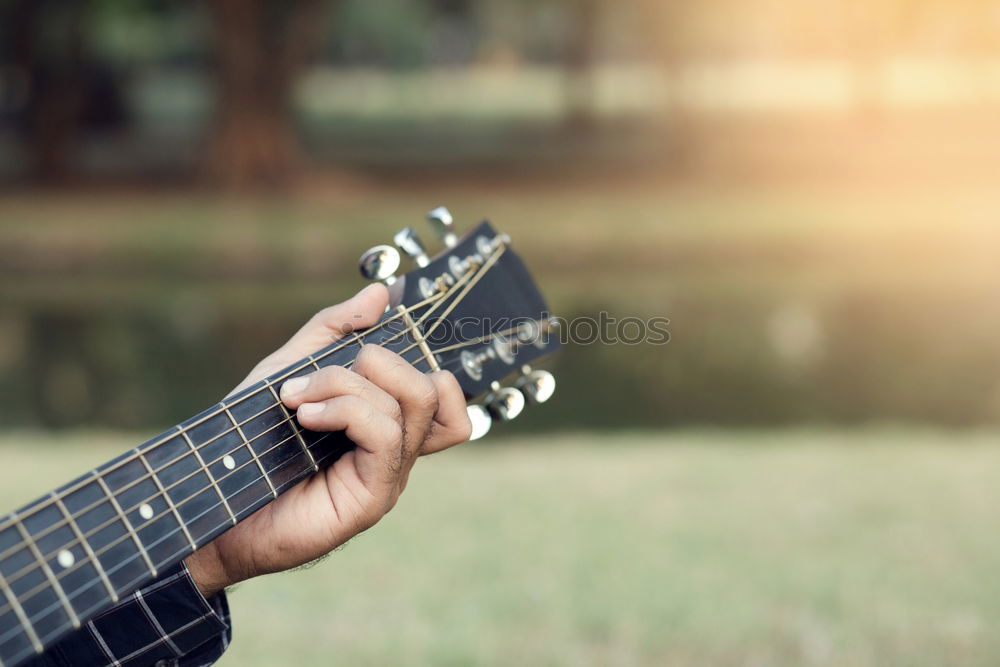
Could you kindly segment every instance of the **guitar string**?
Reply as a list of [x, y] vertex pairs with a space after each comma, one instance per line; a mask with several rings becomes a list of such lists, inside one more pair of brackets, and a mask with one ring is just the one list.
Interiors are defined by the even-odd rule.
[[[279, 404], [273, 404], [229, 428], [195, 447], [195, 449], [172, 461], [155, 469], [154, 473], [161, 472], [178, 461], [203, 449], [229, 434], [234, 432]], [[103, 476], [118, 469], [123, 465], [139, 459], [158, 446], [186, 432], [175, 429], [162, 439], [148, 446], [141, 452], [138, 447], [134, 449], [134, 455], [117, 463], [102, 473]], [[286, 379], [288, 375], [293, 374], [314, 363], [310, 361], [298, 366], [283, 377], [276, 378], [272, 381], [262, 381], [263, 385], [252, 393], [240, 398], [240, 402], [267, 391]], [[30, 518], [36, 512], [52, 506], [54, 500], [48, 504], [37, 507], [22, 515], [10, 514], [6, 525], [0, 526], [0, 530], [8, 529], [15, 522]], [[312, 357], [315, 361], [319, 361], [336, 352], [346, 348], [358, 340], [357, 336], [321, 355]], [[64, 519], [34, 534], [32, 538], [41, 538], [59, 528], [68, 525], [68, 521]], [[116, 495], [152, 478], [151, 474], [147, 473], [116, 490]], [[75, 485], [62, 492], [62, 499], [89, 483], [93, 483], [93, 477], [87, 477], [78, 481]], [[228, 410], [239, 405], [239, 402], [226, 406], [189, 427], [193, 427], [213, 417], [222, 415]], [[106, 501], [105, 498], [74, 512], [70, 518], [77, 518]], [[382, 325], [365, 332], [366, 336], [382, 328], [398, 318], [394, 317], [383, 321]], [[0, 560], [5, 558], [21, 545], [14, 545], [0, 553]], [[415, 310], [430, 301], [429, 299], [413, 307]], [[404, 313], [398, 313], [400, 318]], [[216, 458], [212, 463], [220, 460]]]
[[[517, 330], [520, 326], [508, 330], [494, 333], [489, 336], [478, 339], [471, 340], [451, 347], [453, 349], [475, 345], [494, 336], [500, 336], [509, 334]], [[72, 591], [67, 593], [67, 597], [71, 600], [77, 597], [86, 590], [100, 583], [96, 580], [92, 580], [91, 582]], [[28, 621], [32, 620], [36, 617], [43, 617], [52, 611], [61, 606], [61, 602], [57, 601], [48, 607], [33, 615]], [[109, 569], [107, 573], [109, 576], [122, 567], [140, 557], [140, 554], [136, 554], [121, 562], [116, 566]], [[149, 545], [150, 549], [155, 547], [161, 542], [182, 531], [178, 528], [166, 533]], [[218, 508], [224, 506], [221, 501], [215, 503], [207, 508], [191, 520], [195, 521]], [[265, 480], [265, 476], [258, 476], [230, 495], [235, 495], [249, 488], [253, 485]], [[240, 466], [221, 478], [220, 481], [234, 473], [245, 468], [252, 467], [252, 460]], [[130, 538], [127, 534], [115, 542], [96, 552], [96, 555], [103, 553], [119, 542]], [[264, 453], [264, 455], [276, 448], [295, 439], [295, 435], [278, 443]], [[312, 444], [308, 446], [310, 450], [331, 434], [328, 433], [323, 435]], [[271, 474], [294, 462], [294, 458], [284, 462], [275, 469]], [[209, 530], [208, 534], [229, 523], [229, 518], [221, 523]], [[249, 506], [269, 497], [272, 493], [268, 493], [252, 501]], [[183, 549], [176, 552], [166, 559], [168, 561], [174, 557], [181, 554], [187, 550], [186, 545]], [[26, 599], [38, 591], [33, 590], [22, 596]], [[319, 460], [324, 460], [335, 453], [331, 453], [321, 456]], [[286, 482], [281, 485], [282, 488], [290, 483], [298, 483], [299, 480], [293, 480], [290, 482]], [[86, 615], [90, 613], [90, 609], [82, 610], [79, 613]], [[0, 636], [0, 643], [6, 640], [7, 635]], [[195, 496], [191, 496], [180, 503], [182, 504]], [[137, 581], [144, 579], [147, 575], [143, 574]], [[193, 495], [198, 496], [207, 488]], [[131, 583], [125, 587], [131, 586]], [[92, 608], [97, 608], [98, 605]]]
[[[473, 285], [486, 273], [502, 252], [504, 248], [501, 245], [491, 258], [492, 261], [486, 263], [475, 272], [476, 276], [464, 290], [455, 298], [455, 302], [449, 308], [442, 316], [443, 317], [455, 307], [460, 301], [464, 299], [471, 287]], [[261, 437], [265, 434], [275, 429], [284, 424], [291, 422], [291, 418], [290, 418], [280, 421], [261, 433], [248, 440], [233, 451], [237, 451], [246, 445], [248, 449], [253, 455], [252, 449], [247, 445]], [[433, 308], [430, 309], [419, 318], [418, 323], [422, 323], [426, 318], [430, 316], [437, 307], [451, 296], [450, 292], [459, 287], [460, 283], [457, 283], [452, 290], [441, 294], [446, 298], [440, 298]], [[131, 534], [126, 534], [97, 552], [94, 554], [97, 555], [103, 553], [123, 541], [131, 539]], [[85, 534], [84, 537], [89, 537], [109, 525], [119, 520], [119, 518], [115, 517]], [[237, 471], [257, 463], [255, 459], [246, 463], [217, 479], [220, 482], [236, 472]], [[21, 599], [26, 599], [38, 592], [38, 591], [47, 587], [47, 583], [43, 583], [30, 591], [17, 597]], [[184, 481], [202, 472], [202, 470], [196, 470], [165, 489], [165, 491], [174, 488]], [[15, 581], [34, 569], [38, 569], [29, 566], [16, 573], [10, 580], [11, 582]], [[265, 455], [274, 449], [298, 437], [294, 435], [278, 443], [262, 454], [256, 455], [258, 459], [261, 456]], [[205, 487], [194, 494], [176, 503], [176, 506], [179, 507], [202, 493], [210, 487]], [[61, 571], [59, 574], [63, 575], [67, 574], [80, 567], [91, 559], [87, 558], [82, 560], [76, 566], [66, 570]], [[385, 341], [381, 341], [383, 345], [404, 335], [408, 332], [406, 328]], [[241, 425], [245, 424], [268, 410], [272, 409], [277, 406], [272, 405], [259, 413], [249, 418], [240, 424]], [[425, 360], [430, 366], [430, 362], [426, 354], [422, 354], [420, 359], [413, 362], [415, 364]], [[145, 503], [140, 502], [124, 511], [125, 515]], [[220, 434], [220, 435], [205, 443], [204, 443], [196, 449], [201, 449], [220, 437], [225, 434]], [[158, 497], [162, 497], [166, 500], [166, 496], [161, 492], [146, 500], [154, 500]], [[223, 455], [222, 457], [218, 457], [205, 467], [207, 469], [208, 465], [213, 464], [226, 457]], [[342, 349], [356, 340], [356, 338], [355, 338], [336, 349]], [[75, 518], [90, 510], [88, 508], [76, 514], [71, 518]], [[79, 542], [78, 538], [71, 541], [71, 542], [64, 546], [72, 546]], [[153, 475], [146, 475], [135, 483], [143, 482], [143, 479], [151, 478]], [[255, 392], [255, 394], [258, 392], [268, 388], [268, 386], [274, 386], [269, 382], [267, 386], [263, 387]], [[329, 354], [331, 354], [336, 350], [332, 350], [317, 358], [321, 359]], [[404, 312], [408, 313], [421, 306], [419, 304]], [[415, 346], [412, 345], [405, 349], [401, 354], [413, 349]], [[155, 518], [160, 518], [173, 512], [168, 511]], [[158, 469], [161, 470], [176, 462], [176, 460]], [[381, 324], [383, 326], [396, 317], [388, 319]], [[68, 520], [65, 520], [59, 523], [64, 525], [68, 525]], [[96, 506], [106, 501], [103, 500], [91, 506]], [[365, 332], [366, 335], [371, 334], [373, 330]], [[231, 432], [236, 429], [234, 428], [228, 430], [226, 433]], [[218, 503], [210, 509], [213, 509], [222, 503]], [[0, 606], [0, 613], [6, 610]], [[463, 278], [472, 275], [472, 273], [468, 273]], [[123, 490], [128, 487], [124, 487], [117, 492], [119, 493]], [[220, 411], [216, 414], [220, 414], [226, 410], [225, 409]], [[150, 546], [154, 546], [161, 540], [159, 540]], [[286, 376], [298, 371], [297, 370], [285, 375]], [[176, 437], [176, 434], [171, 434], [171, 437]], [[256, 479], [253, 483], [260, 481], [260, 479]], [[241, 489], [235, 493], [238, 493], [244, 489]], [[139, 557], [139, 554], [131, 558]], [[147, 520], [152, 522], [153, 519]], [[400, 312], [400, 316], [404, 314]], [[182, 457], [178, 457], [179, 461]], [[115, 570], [112, 567], [112, 572]], [[429, 302], [431, 298], [426, 301]], [[134, 483], [130, 486], [136, 485]], [[353, 362], [349, 362], [348, 365]], [[305, 366], [301, 366], [300, 369]]]
[[[341, 350], [363, 338], [374, 333], [407, 314], [443, 296], [439, 294], [415, 305], [404, 312], [399, 312], [361, 333], [356, 333], [351, 339], [339, 339], [342, 344], [317, 357], [309, 356], [309, 360], [300, 360], [301, 364], [290, 370], [280, 378], [276, 378], [275, 382], [283, 380], [313, 363]], [[164, 435], [162, 439], [151, 443], [147, 443], [144, 451], [148, 451], [178, 435], [212, 418], [223, 414], [227, 407], [202, 416], [198, 421]], [[22, 514], [12, 512], [0, 522], [0, 531], [4, 530], [44, 509], [51, 507], [55, 499], [31, 508]], [[101, 474], [108, 474], [139, 458], [145, 452], [139, 452], [137, 447], [134, 455], [117, 462]], [[78, 490], [91, 481], [90, 477], [76, 481], [74, 485], [56, 494], [61, 499], [65, 499], [67, 495]], [[241, 401], [250, 398], [274, 385], [266, 382], [263, 386], [251, 393], [240, 397]], [[1, 560], [6, 554], [0, 554]], [[226, 434], [219, 434], [217, 438]], [[141, 478], [135, 482], [142, 482]]]

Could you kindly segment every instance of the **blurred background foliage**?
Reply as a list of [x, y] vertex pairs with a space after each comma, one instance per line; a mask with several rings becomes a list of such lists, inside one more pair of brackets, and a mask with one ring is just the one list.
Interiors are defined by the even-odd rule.
[[992, 126], [1000, 96], [999, 10], [994, 2], [809, 2], [786, 6], [763, 0], [720, 0], [692, 5], [656, 0], [504, 0], [113, 1], [4, 0], [0, 5], [0, 175], [1, 421], [19, 426], [163, 426], [211, 403], [312, 311], [357, 287], [353, 258], [438, 203], [450, 203], [467, 226], [485, 215], [513, 235], [560, 314], [671, 317], [672, 345], [572, 347], [555, 362], [566, 387], [560, 402], [526, 420], [524, 428], [702, 423], [757, 424], [899, 420], [955, 425], [995, 423], [1000, 410], [995, 213], [998, 134]]

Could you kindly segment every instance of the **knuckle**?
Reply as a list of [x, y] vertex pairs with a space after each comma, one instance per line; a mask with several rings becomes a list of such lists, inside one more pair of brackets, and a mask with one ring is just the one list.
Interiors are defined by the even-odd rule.
[[431, 380], [425, 376], [421, 376], [424, 381], [415, 384], [413, 400], [417, 407], [432, 414], [436, 413], [439, 407], [440, 399], [437, 388]]
[[460, 397], [464, 399], [463, 391], [459, 382], [455, 375], [449, 371], [440, 371], [435, 374], [435, 379], [439, 389], [439, 393], [444, 394], [450, 397]]
[[311, 317], [309, 321], [309, 325], [316, 327], [330, 328], [337, 316], [338, 308], [337, 306], [329, 306], [320, 310]]
[[368, 344], [363, 345], [355, 356], [355, 360], [353, 366], [356, 371], [359, 369], [364, 369], [371, 365], [374, 358], [373, 355], [377, 353], [373, 352], [379, 346]]
[[335, 313], [337, 306], [331, 305], [323, 308], [318, 311], [313, 315], [312, 320], [318, 322], [324, 322], [331, 316]]
[[366, 365], [390, 359], [398, 356], [380, 345], [374, 344], [363, 344], [356, 357], [356, 364], [362, 364]]
[[330, 396], [356, 393], [362, 385], [362, 378], [352, 370], [339, 366], [330, 366], [317, 371], [315, 375], [317, 379], [316, 388]]
[[362, 419], [366, 426], [373, 426], [377, 420], [378, 415], [374, 407], [369, 403], [358, 397], [352, 395], [345, 397], [349, 401], [361, 421]]
[[457, 378], [450, 370], [441, 370], [434, 373], [434, 376], [444, 385], [443, 390], [448, 392], [457, 391], [461, 391], [461, 388]]
[[362, 344], [357, 354], [355, 364], [362, 363], [368, 359], [375, 353], [379, 346], [372, 344]]
[[364, 378], [357, 373], [349, 369], [340, 367], [336, 377], [337, 384], [350, 393], [360, 393], [366, 386]]

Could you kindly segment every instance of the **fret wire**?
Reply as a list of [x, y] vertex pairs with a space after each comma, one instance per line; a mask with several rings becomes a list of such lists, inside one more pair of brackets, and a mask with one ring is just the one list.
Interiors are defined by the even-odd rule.
[[[354, 332], [354, 338], [346, 344], [349, 346], [356, 343], [362, 346], [365, 344], [362, 335], [358, 332]], [[393, 316], [392, 321], [397, 317]], [[402, 306], [399, 307], [402, 308]]]
[[96, 570], [114, 602], [118, 602], [118, 595], [111, 583], [103, 567], [97, 558], [91, 546], [82, 533], [77, 524], [72, 518], [65, 505], [62, 500], [53, 492], [52, 494], [58, 507], [67, 521], [89, 560], [93, 563]]
[[[138, 535], [121, 506], [116, 496], [111, 491], [103, 477], [95, 470], [91, 473], [95, 477], [119, 515], [129, 535], [136, 545], [139, 551], [146, 563], [153, 577], [157, 576], [157, 569], [152, 562]], [[108, 521], [103, 525], [109, 525], [114, 521]], [[111, 544], [117, 544], [122, 540], [120, 539]], [[87, 535], [93, 534], [97, 531], [93, 531]], [[97, 552], [102, 553], [105, 549]]]
[[214, 478], [200, 453], [191, 440], [185, 431], [181, 430], [181, 435], [193, 452], [201, 465], [212, 486], [218, 495], [230, 517], [233, 525], [237, 525], [238, 521], [223, 493]]
[[[306, 455], [314, 472], [318, 472], [319, 467], [301, 434], [301, 430], [293, 420], [291, 414], [281, 400], [273, 385], [268, 382], [267, 386], [277, 403], [281, 411], [285, 416], [285, 422], [289, 423], [301, 448]], [[277, 492], [272, 485], [271, 485], [275, 498], [277, 497]], [[271, 483], [268, 479], [269, 486]]]
[[[180, 515], [172, 499], [167, 492], [158, 476], [149, 463], [144, 454], [140, 453], [139, 458], [148, 472], [150, 478], [152, 479], [159, 490], [160, 495], [164, 498], [165, 502], [181, 528], [187, 540], [191, 547], [192, 553], [197, 550], [197, 546], [189, 531], [184, 521]], [[165, 515], [161, 514], [160, 518]]]
[[[231, 413], [227, 406], [224, 411], [230, 421], [235, 427], [237, 432], [246, 448], [261, 472], [275, 499], [278, 494], [264, 468], [256, 453], [250, 444], [250, 440], [246, 437], [244, 432]], [[262, 413], [268, 411], [264, 410]]]
[[32, 624], [13, 591], [8, 585], [2, 574], [0, 574], [0, 588], [3, 589], [5, 596], [8, 600], [9, 608], [12, 609], [19, 620], [23, 629], [31, 642], [36, 652], [40, 654], [44, 651], [44, 647], [41, 642]]
[[[204, 467], [204, 462], [198, 451], [203, 445], [209, 443], [205, 443], [201, 446], [195, 447], [188, 436], [185, 431], [186, 428], [190, 428], [205, 420], [210, 418], [220, 413], [218, 412], [208, 415], [207, 415], [197, 422], [190, 424], [185, 427], [177, 427], [177, 430], [181, 432], [187, 442], [193, 453], [195, 453], [199, 460], [202, 461]], [[125, 523], [136, 542], [141, 554], [146, 561], [154, 575], [155, 576], [156, 569], [151, 563], [141, 543], [138, 539], [133, 528], [132, 527], [130, 522], [128, 522], [127, 517], [123, 517], [125, 521]], [[122, 514], [122, 510], [116, 498], [110, 492], [103, 480], [104, 479], [97, 475], [95, 470], [94, 474], [98, 479], [102, 486], [104, 487], [106, 492], [120, 514]], [[437, 295], [434, 297], [427, 299], [423, 302], [412, 307], [406, 312], [410, 312], [423, 305], [430, 302], [435, 301], [441, 300], [449, 294], [443, 293]], [[391, 318], [388, 318], [381, 323], [380, 323], [379, 327], [364, 331], [365, 335], [372, 333], [377, 330], [382, 328], [390, 322], [395, 320], [399, 316], [395, 316]], [[422, 322], [436, 309], [439, 304], [435, 304], [432, 308], [427, 311], [424, 315], [419, 318], [418, 322]], [[393, 340], [394, 340], [405, 333], [405, 329], [404, 331], [396, 334], [391, 337], [385, 341], [383, 341], [379, 344], [382, 345]], [[270, 386], [270, 382], [264, 382], [266, 384], [252, 394], [255, 395], [264, 389], [265, 387], [271, 390], [272, 394], [274, 393], [274, 389]], [[334, 349], [327, 351], [323, 356], [327, 356], [346, 346], [347, 345], [342, 345]], [[360, 334], [356, 334], [354, 339], [346, 344], [348, 345], [363, 338]], [[228, 510], [228, 504], [224, 496], [220, 493], [220, 499], [224, 505], [225, 504]], [[216, 487], [217, 492], [220, 492], [213, 478], [209, 472], [209, 478]], [[270, 429], [271, 430], [276, 427], [282, 423], [287, 423], [291, 419], [287, 419], [282, 422], [280, 422]], [[116, 465], [120, 466], [129, 460], [134, 460], [135, 456], [125, 461], [120, 462]], [[310, 355], [309, 359], [313, 364], [319, 366], [315, 362], [314, 358]], [[452, 310], [456, 304], [451, 305], [446, 312], [450, 312], [451, 308]], [[252, 417], [241, 423], [245, 424], [255, 417]], [[149, 466], [148, 463], [143, 458], [143, 460], [148, 470]], [[292, 373], [291, 371], [284, 376], [286, 378], [290, 376]], [[112, 544], [116, 544], [125, 538], [121, 538]], [[163, 439], [165, 440], [161, 440], [159, 444], [166, 442], [168, 438]], [[283, 441], [279, 445], [291, 440], [288, 438]], [[310, 455], [311, 460], [313, 458], [307, 447], [306, 450]], [[317, 443], [326, 437], [324, 436], [317, 440]], [[190, 500], [190, 497], [181, 502], [182, 505], [185, 501]], [[63, 492], [68, 494], [72, 490], [67, 490]], [[258, 415], [266, 411], [268, 408], [258, 413]], [[461, 282], [455, 285], [456, 288], [460, 286]], [[183, 529], [184, 523], [182, 521], [180, 525]], [[112, 468], [107, 471], [108, 473], [116, 468]], [[249, 395], [241, 398], [245, 399], [250, 397]], [[231, 509], [229, 511], [231, 517], [233, 517]], [[298, 370], [301, 370], [302, 366], [298, 366]], [[230, 414], [230, 420], [236, 422], [232, 418]], [[255, 436], [254, 440], [256, 439], [261, 436]], [[137, 455], [141, 455], [141, 452], [137, 452]], [[157, 446], [155, 445], [151, 445], [150, 448]], [[464, 294], [460, 296], [464, 299]], [[218, 507], [218, 504], [214, 505]], [[464, 278], [468, 276], [462, 277]]]
[[11, 515], [17, 528], [21, 535], [23, 540], [40, 564], [43, 571], [50, 582], [54, 591], [62, 604], [70, 619], [74, 628], [79, 628], [81, 624], [66, 595], [60, 583], [27, 530], [21, 521], [15, 515]]
[[322, 369], [312, 355], [309, 355], [307, 358], [309, 362], [317, 371], [323, 370]]
[[[379, 331], [390, 323], [396, 320], [400, 316], [396, 315], [379, 322], [371, 327], [356, 335], [356, 337], [347, 343], [336, 346], [324, 353], [321, 358], [331, 355], [343, 349], [356, 340]], [[136, 459], [132, 456], [116, 462], [104, 472], [113, 472]], [[444, 296], [437, 294], [409, 307], [411, 312], [428, 304]], [[63, 497], [78, 490], [87, 480], [81, 480], [59, 492]], [[283, 380], [287, 379], [307, 366], [308, 363], [286, 369], [286, 374], [278, 379]], [[187, 425], [184, 429], [192, 428], [220, 414], [218, 411], [204, 416], [197, 421]], [[163, 444], [173, 437], [173, 432], [162, 435], [162, 439], [148, 444], [148, 450]], [[24, 517], [28, 517], [51, 505], [41, 505], [28, 509]], [[10, 527], [13, 522], [0, 521], [0, 530]], [[249, 398], [263, 390], [262, 386], [252, 394], [245, 396], [240, 400]]]

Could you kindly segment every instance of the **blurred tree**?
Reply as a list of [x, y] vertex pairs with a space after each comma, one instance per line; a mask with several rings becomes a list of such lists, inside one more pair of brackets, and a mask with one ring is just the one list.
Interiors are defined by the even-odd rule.
[[302, 152], [294, 124], [293, 95], [295, 83], [304, 66], [318, 51], [326, 24], [325, 14], [330, 3], [326, 0], [211, 0], [208, 4], [214, 37], [217, 95], [215, 119], [206, 153], [205, 168], [210, 179], [227, 187], [279, 186], [285, 183], [301, 163]]
[[23, 85], [24, 97], [15, 117], [18, 131], [27, 148], [32, 175], [41, 180], [52, 181], [64, 179], [70, 171], [70, 163], [79, 133], [85, 98], [85, 75], [84, 54], [86, 50], [83, 23], [89, 3], [63, 0], [13, 0], [5, 4], [1, 24], [3, 30], [4, 58], [11, 66]]

